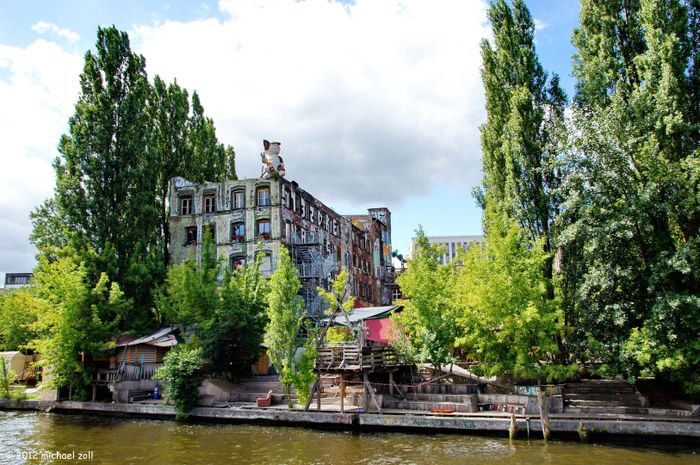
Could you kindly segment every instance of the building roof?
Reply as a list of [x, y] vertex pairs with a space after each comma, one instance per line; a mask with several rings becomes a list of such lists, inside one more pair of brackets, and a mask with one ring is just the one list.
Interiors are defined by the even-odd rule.
[[[349, 320], [351, 325], [361, 321], [385, 318], [391, 315], [393, 312], [398, 311], [403, 308], [400, 306], [383, 306], [381, 307], [373, 307], [355, 308], [348, 312], [347, 313], [348, 319], [341, 315], [337, 315], [333, 324], [345, 326], [348, 324], [347, 320]], [[324, 321], [328, 321], [327, 317]]]
[[138, 339], [128, 340], [124, 340], [116, 345], [116, 347], [135, 346], [135, 345], [144, 344], [160, 347], [170, 347], [178, 344], [174, 334], [174, 328], [168, 327], [159, 330], [151, 334]]

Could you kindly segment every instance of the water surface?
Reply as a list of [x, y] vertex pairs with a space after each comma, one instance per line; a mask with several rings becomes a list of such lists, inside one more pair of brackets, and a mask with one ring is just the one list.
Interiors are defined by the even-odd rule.
[[506, 438], [485, 437], [454, 434], [354, 433], [290, 427], [246, 425], [180, 424], [169, 421], [137, 420], [4, 411], [0, 411], [0, 464], [96, 463], [103, 464], [290, 464], [310, 465], [319, 464], [403, 464], [560, 464], [571, 465], [700, 464], [700, 447], [663, 450], [639, 447], [628, 447], [559, 441], [523, 440], [510, 441]]

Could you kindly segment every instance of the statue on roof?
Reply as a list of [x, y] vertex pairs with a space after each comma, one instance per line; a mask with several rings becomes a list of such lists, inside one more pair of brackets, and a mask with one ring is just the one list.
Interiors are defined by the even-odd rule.
[[284, 177], [285, 173], [285, 169], [283, 160], [281, 156], [279, 156], [281, 143], [279, 142], [271, 142], [267, 140], [263, 140], [264, 152], [261, 153], [261, 157], [263, 165], [261, 177], [264, 179], [276, 177]]

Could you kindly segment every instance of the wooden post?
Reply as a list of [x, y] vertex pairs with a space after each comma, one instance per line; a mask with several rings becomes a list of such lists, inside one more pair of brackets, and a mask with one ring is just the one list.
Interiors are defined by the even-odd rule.
[[367, 373], [364, 373], [363, 376], [363, 406], [364, 412], [368, 412], [369, 408], [369, 391], [368, 393], [369, 386], [368, 377]]
[[578, 432], [580, 439], [581, 442], [588, 442], [589, 438], [589, 433], [584, 424], [582, 420], [579, 423]]
[[393, 372], [389, 372], [389, 394], [392, 395], [393, 395], [393, 388], [394, 384], [393, 377]]
[[539, 408], [542, 427], [543, 436], [545, 441], [549, 440], [551, 431], [550, 428], [548, 416], [548, 412], [546, 398], [544, 389], [540, 384], [540, 391], [538, 394], [538, 404]]
[[92, 402], [95, 402], [96, 400], [96, 388], [97, 386], [95, 382], [93, 380], [92, 391]]
[[346, 384], [345, 379], [343, 375], [341, 375], [340, 386], [339, 391], [340, 389], [340, 407], [341, 413], [344, 413], [344, 406], [345, 396]]
[[509, 439], [513, 439], [517, 438], [518, 430], [514, 414], [511, 414], [509, 432]]
[[316, 383], [317, 389], [317, 410], [321, 412], [321, 397], [322, 385], [321, 381], [320, 372], [318, 372], [317, 375], [317, 379]]
[[308, 411], [309, 409], [318, 385], [318, 376], [317, 379], [312, 387], [309, 397], [306, 402], [306, 404], [304, 407], [304, 411]]

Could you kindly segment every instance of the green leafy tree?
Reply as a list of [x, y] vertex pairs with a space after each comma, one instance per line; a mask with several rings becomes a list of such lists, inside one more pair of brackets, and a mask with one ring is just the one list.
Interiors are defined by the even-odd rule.
[[8, 367], [4, 357], [0, 357], [0, 399], [9, 399], [11, 396], [11, 384], [17, 379], [17, 374]]
[[222, 271], [222, 262], [216, 259], [216, 248], [212, 242], [210, 234], [206, 231], [204, 237], [200, 267], [193, 260], [169, 268], [165, 284], [157, 299], [158, 312], [172, 322], [184, 325], [187, 333], [196, 336], [202, 341], [203, 354], [208, 363], [207, 370], [234, 379], [249, 374], [251, 365], [259, 355], [265, 324], [265, 310], [267, 306], [267, 283], [260, 273], [261, 255], [254, 263], [241, 267], [232, 273]]
[[202, 381], [202, 369], [204, 365], [203, 349], [192, 342], [181, 345], [177, 345], [167, 353], [163, 360], [163, 364], [156, 372], [154, 379], [165, 381], [166, 385], [167, 398], [174, 403], [176, 414], [176, 420], [180, 421], [185, 419], [197, 404], [199, 399], [199, 393], [198, 389]]
[[416, 250], [413, 258], [408, 260], [408, 269], [396, 279], [404, 296], [404, 309], [396, 318], [398, 325], [404, 332], [405, 337], [396, 339], [404, 344], [395, 344], [396, 348], [411, 359], [421, 363], [432, 363], [439, 371], [443, 365], [453, 362], [450, 351], [455, 345], [455, 339], [457, 335], [451, 303], [454, 283], [454, 274], [451, 266], [440, 264], [440, 256], [444, 253], [444, 249], [437, 245], [430, 245], [424, 231], [420, 227], [416, 232]]
[[36, 334], [36, 338], [28, 345], [41, 354], [42, 358], [39, 364], [47, 368], [52, 378], [49, 384], [53, 387], [69, 387], [70, 393], [79, 397], [85, 396], [85, 389], [91, 379], [91, 373], [83, 366], [82, 359], [104, 355], [116, 325], [126, 312], [131, 302], [126, 301], [118, 284], [110, 281], [106, 274], [102, 274], [98, 282], [94, 286], [90, 284], [85, 267], [74, 253], [68, 251], [55, 262], [42, 261], [35, 271], [33, 282], [36, 287], [36, 298], [40, 300], [36, 305], [44, 310], [37, 315], [37, 320], [30, 327]]
[[548, 280], [548, 298], [554, 299], [552, 254], [554, 235], [551, 227], [561, 205], [561, 198], [557, 192], [561, 182], [561, 152], [565, 149], [566, 133], [564, 122], [565, 94], [560, 88], [558, 75], [553, 75], [549, 80], [537, 57], [534, 40], [534, 22], [523, 0], [514, 0], [512, 9], [505, 0], [496, 0], [490, 6], [488, 13], [494, 35], [493, 43], [483, 39], [481, 46], [483, 65], [482, 76], [486, 97], [487, 122], [481, 127], [481, 142], [483, 153], [483, 188], [477, 192], [477, 199], [483, 207], [490, 205], [517, 221], [534, 241], [539, 241], [547, 257], [542, 269], [544, 275]]
[[[698, 151], [700, 136], [698, 120], [697, 62], [698, 50], [697, 31], [698, 5], [697, 1], [647, 0], [620, 3], [591, 0], [582, 3], [581, 26], [573, 35], [577, 51], [574, 70], [578, 80], [574, 119], [575, 149], [571, 158], [572, 172], [566, 184], [567, 204], [562, 220], [565, 229], [562, 236], [564, 283], [574, 325], [572, 351], [584, 361], [603, 353], [603, 360], [615, 371], [625, 370], [631, 376], [643, 373], [665, 377], [683, 384], [687, 392], [700, 393], [698, 332], [700, 323], [700, 281], [699, 244], [700, 219]], [[599, 340], [602, 349], [596, 354], [587, 349], [586, 341]]]
[[93, 283], [104, 272], [121, 284], [126, 295], [133, 303], [130, 313], [123, 321], [124, 329], [142, 329], [152, 325], [153, 291], [164, 281], [169, 255], [169, 224], [168, 183], [173, 176], [182, 176], [197, 181], [219, 181], [235, 177], [235, 153], [217, 140], [213, 121], [205, 116], [203, 107], [195, 91], [190, 105], [187, 91], [175, 83], [167, 84], [157, 76], [152, 87], [148, 81], [144, 58], [131, 50], [128, 36], [114, 27], [98, 28], [96, 50], [86, 52], [83, 71], [80, 77], [81, 91], [69, 124], [69, 133], [62, 137], [58, 147], [60, 155], [54, 162], [56, 177], [55, 196], [44, 203], [32, 215], [34, 229], [31, 238], [44, 258], [55, 260], [57, 251], [68, 245], [80, 253]]
[[286, 248], [282, 247], [279, 254], [278, 265], [270, 280], [270, 289], [267, 312], [268, 321], [265, 329], [264, 342], [271, 360], [280, 374], [280, 378], [289, 408], [292, 408], [291, 390], [294, 383], [299, 378], [295, 375], [301, 367], [295, 361], [296, 350], [303, 345], [300, 335], [306, 314], [302, 299], [298, 294], [301, 287], [297, 271], [293, 264]]
[[219, 289], [219, 302], [210, 320], [202, 325], [202, 337], [206, 355], [211, 361], [215, 372], [225, 373], [234, 380], [250, 373], [250, 368], [260, 355], [267, 318], [266, 314], [267, 306], [268, 284], [260, 272], [262, 254], [259, 254], [255, 262], [238, 268], [232, 273], [226, 273], [223, 284]]
[[[122, 285], [135, 304], [128, 322], [141, 326], [147, 323], [151, 289], [160, 276], [151, 265], [161, 260], [157, 242], [157, 207], [154, 196], [155, 188], [152, 166], [148, 162], [151, 151], [149, 145], [151, 125], [145, 116], [150, 86], [146, 75], [144, 58], [132, 52], [127, 34], [111, 28], [98, 28], [95, 54], [89, 50], [85, 55], [85, 64], [80, 78], [81, 90], [73, 115], [69, 121], [69, 134], [62, 136], [58, 148], [60, 155], [54, 162], [56, 174], [56, 222], [68, 225], [73, 232], [74, 250], [95, 250], [100, 261], [93, 279], [97, 281], [101, 272], [106, 272]], [[49, 237], [44, 242], [57, 242], [49, 230]], [[92, 258], [87, 253], [82, 261]]]
[[576, 370], [575, 366], [565, 367], [557, 363], [558, 341], [565, 329], [563, 315], [559, 303], [547, 297], [547, 281], [540, 271], [548, 257], [539, 243], [533, 243], [528, 234], [513, 220], [487, 208], [486, 219], [491, 233], [483, 247], [472, 247], [459, 258], [463, 263], [457, 274], [453, 303], [456, 309], [459, 334], [457, 345], [469, 356], [481, 362], [474, 369], [490, 375], [510, 374], [520, 379], [565, 378]]
[[35, 336], [31, 326], [37, 319], [39, 315], [45, 311], [43, 301], [36, 299], [31, 288], [23, 288], [8, 293], [4, 295], [0, 295], [0, 350], [24, 350], [28, 344]]

